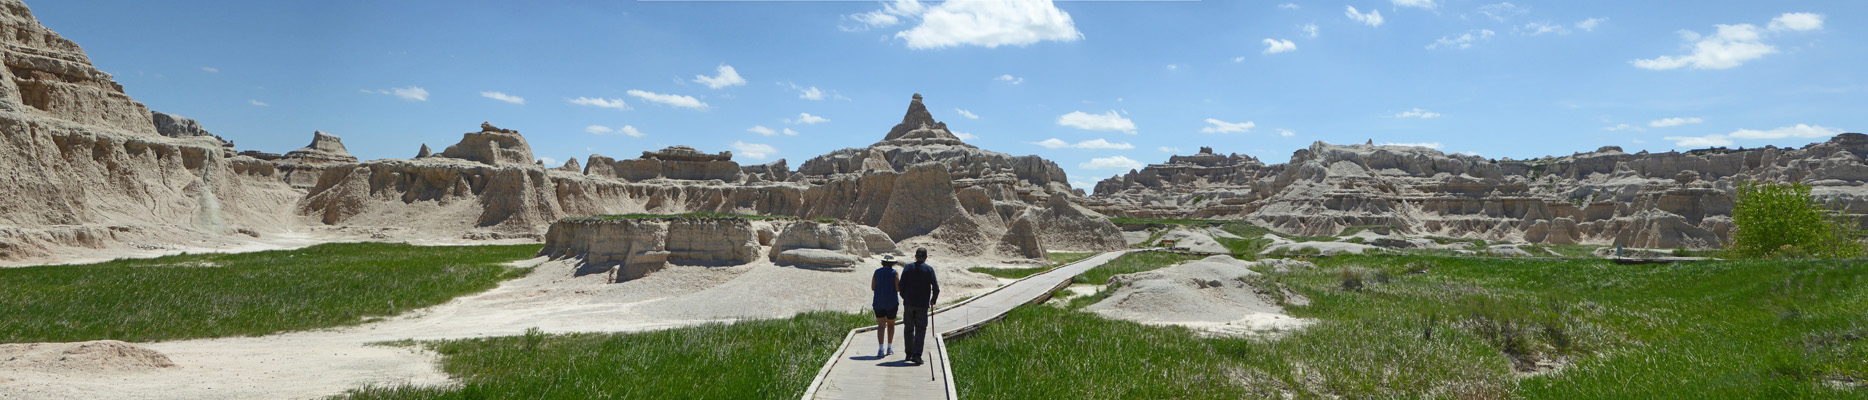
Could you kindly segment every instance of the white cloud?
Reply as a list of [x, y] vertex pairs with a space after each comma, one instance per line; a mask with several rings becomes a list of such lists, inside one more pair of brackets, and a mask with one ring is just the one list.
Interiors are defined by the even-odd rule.
[[1749, 24], [1727, 25], [1719, 24], [1715, 33], [1711, 35], [1703, 35], [1693, 31], [1683, 30], [1678, 33], [1692, 48], [1692, 54], [1677, 56], [1662, 56], [1651, 59], [1638, 59], [1631, 62], [1635, 67], [1652, 70], [1669, 70], [1690, 66], [1695, 69], [1727, 69], [1737, 67], [1744, 63], [1778, 52], [1777, 48], [1764, 42], [1766, 35], [1794, 31], [1821, 30], [1824, 16], [1810, 13], [1787, 13], [1771, 20], [1768, 30]]
[[580, 97], [568, 101], [573, 104], [603, 108], [608, 108], [623, 111], [632, 109], [621, 99], [610, 99], [600, 98]]
[[693, 97], [689, 96], [656, 93], [639, 90], [628, 90], [626, 93], [650, 102], [663, 104], [669, 106], [699, 110], [707, 110], [709, 106], [705, 103]]
[[1089, 114], [1078, 110], [1061, 116], [1055, 121], [1058, 125], [1087, 130], [1106, 131], [1119, 131], [1131, 134], [1136, 134], [1136, 126], [1131, 120], [1120, 115], [1116, 111], [1112, 110], [1104, 114]]
[[1441, 114], [1418, 108], [1417, 108], [1392, 115], [1396, 118], [1415, 118], [1428, 119], [1440, 117], [1443, 115]]
[[825, 97], [825, 93], [814, 86], [802, 89], [799, 89], [801, 93], [799, 97], [804, 99], [813, 100], [823, 100]]
[[1710, 135], [1701, 137], [1692, 137], [1670, 136], [1664, 138], [1665, 140], [1674, 141], [1677, 146], [1686, 147], [1720, 147], [1729, 146], [1734, 143], [1723, 135]]
[[1536, 36], [1546, 34], [1567, 35], [1572, 32], [1566, 27], [1561, 25], [1554, 25], [1543, 22], [1531, 22], [1517, 28], [1517, 32], [1527, 35]]
[[1290, 130], [1286, 129], [1279, 129], [1279, 135], [1283, 137], [1292, 137], [1296, 135], [1296, 133]]
[[1425, 47], [1430, 50], [1443, 48], [1466, 49], [1472, 47], [1473, 43], [1479, 41], [1486, 41], [1495, 35], [1494, 31], [1487, 29], [1479, 29], [1462, 35], [1458, 37], [1443, 37]]
[[787, 119], [786, 121], [793, 124], [815, 124], [825, 122], [831, 121], [820, 116], [812, 115], [808, 113], [800, 113], [796, 119]]
[[1015, 77], [1008, 74], [1004, 74], [994, 79], [998, 81], [1006, 82], [1013, 85], [1021, 84], [1025, 79], [1020, 77]]
[[1173, 147], [1162, 146], [1157, 148], [1161, 152], [1172, 153], [1180, 151], [1180, 149]]
[[777, 135], [779, 132], [761, 125], [759, 126], [755, 126], [746, 130], [748, 132], [756, 133], [765, 136], [770, 136]]
[[585, 131], [588, 133], [598, 135], [615, 135], [617, 134], [640, 138], [646, 136], [636, 128], [627, 125], [621, 128], [612, 129], [606, 126], [596, 125], [586, 126]]
[[955, 108], [956, 113], [959, 115], [969, 119], [979, 119], [980, 117], [974, 113], [967, 110]]
[[960, 132], [954, 131], [953, 134], [957, 137], [963, 140], [971, 140], [978, 139], [977, 135], [965, 132]]
[[220, 70], [216, 68], [210, 67], [201, 67], [201, 70], [210, 73], [216, 73], [220, 72]]
[[741, 155], [748, 159], [756, 159], [760, 160], [765, 159], [778, 152], [773, 146], [764, 144], [746, 143], [742, 141], [735, 141], [731, 146], [737, 154], [734, 155]]
[[1445, 146], [1439, 142], [1428, 142], [1406, 143], [1392, 143], [1384, 143], [1379, 146], [1393, 146], [1416, 147], [1421, 147], [1438, 150]]
[[265, 107], [269, 106], [269, 104], [268, 103], [253, 99], [249, 99], [249, 104], [256, 106]]
[[1303, 26], [1302, 29], [1306, 34], [1309, 38], [1315, 38], [1319, 36], [1319, 28], [1317, 24], [1311, 23]]
[[861, 31], [876, 28], [882, 28], [896, 25], [901, 23], [903, 18], [916, 16], [925, 11], [926, 7], [915, 0], [896, 0], [891, 3], [885, 5], [884, 9], [865, 13], [844, 16], [844, 18], [859, 23], [859, 26], [841, 26], [840, 29], [847, 31]]
[[1380, 14], [1378, 10], [1371, 10], [1366, 14], [1358, 12], [1358, 10], [1352, 6], [1346, 6], [1347, 9], [1345, 15], [1351, 19], [1368, 25], [1372, 27], [1378, 27], [1384, 23], [1384, 19]]
[[1822, 28], [1825, 17], [1821, 14], [1805, 13], [1786, 13], [1776, 18], [1769, 23], [1768, 28], [1773, 31], [1804, 31], [1817, 30]]
[[1170, 71], [1177, 71], [1179, 68], [1178, 64], [1168, 64], [1170, 65], [1166, 65], [1166, 69]]
[[1392, 0], [1393, 4], [1398, 7], [1416, 7], [1430, 10], [1437, 7], [1433, 0]]
[[1297, 10], [1301, 7], [1297, 4], [1293, 3], [1284, 3], [1277, 6], [1278, 8], [1288, 10]]
[[1238, 56], [1233, 59], [1234, 63], [1242, 63], [1245, 59], [1246, 58], [1242, 56]]
[[514, 96], [496, 91], [484, 91], [479, 93], [484, 97], [513, 104], [523, 105], [525, 101], [522, 97]]
[[1113, 143], [1103, 139], [1096, 139], [1084, 141], [1072, 144], [1056, 138], [1052, 138], [1044, 141], [1030, 143], [1052, 149], [1068, 148], [1085, 149], [1102, 149], [1123, 150], [1135, 148], [1132, 144], [1124, 142], [1122, 143]]
[[1479, 12], [1497, 21], [1502, 22], [1509, 18], [1530, 13], [1529, 7], [1521, 7], [1508, 2], [1503, 2], [1479, 7]]
[[1248, 132], [1255, 126], [1254, 122], [1249, 121], [1241, 123], [1232, 123], [1212, 118], [1208, 118], [1203, 121], [1210, 125], [1200, 129], [1204, 133], [1231, 133], [1240, 132], [1238, 133]]
[[1826, 138], [1842, 133], [1839, 129], [1803, 124], [1792, 126], [1782, 127], [1764, 131], [1743, 129], [1733, 132], [1728, 136], [1744, 139], [1776, 139], [1793, 137], [1798, 138]]
[[789, 136], [795, 136], [799, 135], [799, 132], [789, 128], [786, 128], [782, 129], [782, 134]]
[[549, 157], [538, 157], [539, 162], [546, 166], [557, 165], [562, 166], [555, 158]]
[[992, 48], [1003, 46], [1023, 46], [1044, 41], [1075, 41], [1084, 37], [1075, 27], [1070, 15], [1057, 8], [1052, 0], [1029, 0], [1015, 1], [993, 0], [948, 0], [937, 5], [927, 6], [915, 1], [899, 1], [879, 11], [847, 17], [869, 27], [891, 26], [908, 18], [920, 19], [920, 23], [912, 28], [896, 33], [893, 37], [903, 39], [910, 49], [936, 49], [971, 45]]
[[1696, 124], [1704, 122], [1701, 118], [1695, 117], [1688, 117], [1684, 118], [1677, 117], [1673, 118], [1667, 118], [1659, 120], [1651, 121], [1648, 125], [1652, 127], [1670, 127], [1691, 124]]
[[1761, 130], [1741, 129], [1728, 134], [1718, 134], [1693, 137], [1673, 136], [1665, 137], [1666, 140], [1674, 141], [1678, 147], [1720, 147], [1734, 145], [1733, 139], [1740, 139], [1761, 140], [1791, 138], [1824, 138], [1843, 133], [1840, 129], [1802, 124], [1793, 125], [1769, 130]]
[[410, 101], [426, 101], [429, 96], [429, 92], [422, 88], [414, 86], [403, 88], [395, 88], [384, 90], [362, 90], [366, 93], [389, 95], [395, 96]]
[[1094, 158], [1087, 162], [1080, 163], [1078, 168], [1093, 170], [1132, 170], [1141, 168], [1145, 165], [1137, 161], [1121, 156], [1115, 156], [1104, 158]]
[[1600, 23], [1608, 20], [1608, 18], [1590, 18], [1576, 23], [1575, 27], [1586, 32], [1592, 32]]
[[1608, 131], [1630, 131], [1628, 130], [1637, 131], [1645, 131], [1645, 129], [1629, 124], [1623, 123], [1617, 125], [1603, 128], [1603, 130]]
[[1268, 46], [1263, 52], [1263, 54], [1273, 54], [1293, 51], [1297, 49], [1296, 45], [1292, 42], [1288, 40], [1276, 40], [1269, 38], [1262, 40]]
[[717, 76], [696, 75], [693, 81], [707, 86], [713, 89], [720, 89], [725, 87], [746, 85], [747, 81], [740, 76], [732, 66], [721, 64], [717, 69]]

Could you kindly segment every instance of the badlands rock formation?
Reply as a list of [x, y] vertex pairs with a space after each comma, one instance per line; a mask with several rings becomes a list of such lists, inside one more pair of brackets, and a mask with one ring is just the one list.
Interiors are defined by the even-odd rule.
[[355, 157], [350, 155], [339, 137], [320, 131], [315, 131], [313, 141], [303, 148], [287, 153], [284, 158], [312, 164], [333, 163], [353, 163], [359, 160]]
[[637, 279], [671, 265], [716, 266], [745, 265], [766, 257], [777, 264], [816, 268], [848, 269], [872, 254], [895, 252], [894, 242], [877, 228], [843, 222], [829, 223], [790, 219], [756, 220], [734, 217], [599, 218], [568, 218], [553, 224], [546, 236], [546, 245], [538, 254], [556, 259], [580, 258], [585, 270], [616, 268], [618, 281]]
[[1389, 225], [1404, 233], [1557, 244], [1578, 243], [1656, 248], [1716, 247], [1730, 238], [1734, 184], [1751, 180], [1803, 182], [1815, 186], [1814, 194], [1834, 201], [1852, 215], [1868, 214], [1868, 168], [1862, 161], [1868, 154], [1868, 135], [1849, 133], [1799, 149], [1769, 147], [1745, 150], [1717, 148], [1684, 152], [1628, 154], [1613, 146], [1569, 156], [1517, 161], [1444, 153], [1422, 147], [1315, 144], [1294, 154], [1290, 163], [1269, 165], [1247, 156], [1220, 156], [1205, 147], [1196, 156], [1173, 156], [1167, 164], [1154, 165], [1097, 183], [1095, 194], [1083, 203], [1104, 214], [1129, 217], [1242, 219], [1291, 235], [1333, 235], [1352, 225]]

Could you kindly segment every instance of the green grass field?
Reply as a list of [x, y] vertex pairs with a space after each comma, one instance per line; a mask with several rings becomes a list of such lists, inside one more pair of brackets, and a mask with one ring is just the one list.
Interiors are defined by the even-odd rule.
[[302, 249], [234, 254], [200, 254], [117, 261], [86, 265], [49, 266], [0, 269], [0, 343], [101, 340], [148, 341], [254, 335], [355, 324], [445, 302], [455, 297], [493, 288], [500, 281], [523, 275], [530, 270], [502, 266], [504, 262], [532, 258], [540, 245], [449, 247], [423, 247], [401, 244], [349, 243], [319, 245]]
[[487, 399], [491, 398], [560, 399], [794, 399], [800, 397], [820, 368], [851, 328], [875, 323], [868, 315], [814, 312], [783, 319], [708, 324], [692, 327], [640, 333], [551, 335], [531, 334], [520, 336], [443, 341], [423, 344], [443, 355], [442, 368], [463, 382], [459, 387], [380, 387], [354, 390], [342, 398], [359, 399]]
[[[1671, 398], [1868, 398], [1868, 314], [1868, 263], [1836, 261], [1770, 262], [1721, 262], [1627, 267], [1597, 260], [1531, 260], [1374, 256], [1343, 256], [1323, 260], [1318, 268], [1269, 276], [1259, 282], [1288, 285], [1312, 299], [1310, 306], [1287, 308], [1293, 315], [1319, 322], [1276, 340], [1245, 338], [1206, 338], [1182, 328], [1146, 326], [1053, 307], [1026, 306], [975, 335], [950, 343], [962, 398], [1257, 398], [1293, 395], [1299, 398], [1545, 398], [1570, 399]], [[1344, 290], [1351, 278], [1360, 284], [1358, 290]]]

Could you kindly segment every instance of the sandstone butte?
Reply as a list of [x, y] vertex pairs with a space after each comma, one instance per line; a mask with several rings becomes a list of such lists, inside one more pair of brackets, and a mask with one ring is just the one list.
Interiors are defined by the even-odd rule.
[[[1868, 136], [1847, 133], [1806, 147], [1626, 154], [1613, 146], [1585, 154], [1518, 161], [1451, 155], [1423, 148], [1315, 143], [1284, 164], [1267, 165], [1253, 158], [1202, 152], [1101, 181], [1090, 195], [1070, 187], [1062, 168], [1038, 156], [1013, 156], [969, 146], [931, 116], [916, 94], [901, 122], [870, 146], [832, 151], [791, 168], [785, 161], [741, 166], [729, 153], [707, 154], [681, 145], [621, 160], [597, 155], [553, 169], [539, 164], [521, 132], [485, 123], [437, 153], [424, 144], [413, 159], [356, 160], [336, 135], [316, 131], [306, 147], [283, 154], [239, 150], [189, 118], [151, 111], [90, 62], [82, 48], [40, 24], [20, 0], [0, 0], [0, 22], [10, 34], [0, 36], [0, 133], [0, 262], [14, 265], [63, 260], [76, 253], [228, 246], [269, 237], [315, 233], [313, 240], [545, 240], [552, 223], [568, 218], [607, 214], [712, 212], [837, 219], [849, 233], [871, 228], [902, 246], [932, 246], [961, 255], [1013, 258], [1041, 258], [1046, 251], [1097, 251], [1124, 248], [1124, 240], [1108, 216], [1241, 219], [1289, 234], [1333, 234], [1350, 225], [1390, 225], [1400, 232], [1543, 243], [1619, 243], [1641, 247], [1711, 247], [1730, 237], [1733, 184], [1746, 180], [1803, 181], [1856, 216], [1868, 213], [1863, 197]], [[841, 256], [800, 250], [786, 260], [834, 264]]]

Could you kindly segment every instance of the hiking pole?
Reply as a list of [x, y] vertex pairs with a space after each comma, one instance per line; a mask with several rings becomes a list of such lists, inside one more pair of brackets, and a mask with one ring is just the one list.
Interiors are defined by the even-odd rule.
[[[932, 302], [930, 301], [930, 312], [926, 315], [927, 321], [926, 327], [928, 332], [933, 334], [936, 340], [937, 354], [940, 348], [940, 341], [938, 331], [935, 330], [932, 324], [934, 319], [931, 310], [933, 306]], [[934, 365], [930, 362], [930, 381], [936, 381], [935, 376], [935, 370]]]

